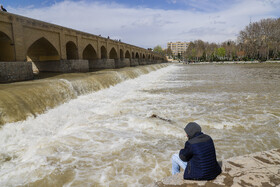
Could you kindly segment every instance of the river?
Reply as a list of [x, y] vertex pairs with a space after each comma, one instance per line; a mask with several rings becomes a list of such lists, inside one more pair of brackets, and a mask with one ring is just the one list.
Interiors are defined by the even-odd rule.
[[211, 135], [214, 140], [218, 160], [236, 156], [280, 147], [280, 64], [265, 64], [191, 65], [173, 64], [171, 65], [153, 65], [149, 66], [83, 74], [60, 75], [45, 79], [11, 84], [0, 85], [0, 109], [2, 126], [0, 130], [0, 186], [144, 186], [171, 174], [171, 156], [184, 146], [186, 139], [183, 129], [188, 122], [194, 121], [201, 125], [204, 133]]

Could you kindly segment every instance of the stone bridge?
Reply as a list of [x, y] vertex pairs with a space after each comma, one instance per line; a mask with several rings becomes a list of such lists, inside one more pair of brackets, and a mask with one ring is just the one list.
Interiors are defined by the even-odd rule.
[[33, 78], [33, 72], [47, 71], [48, 72], [60, 72], [64, 73], [73, 72], [85, 72], [93, 70], [112, 68], [117, 68], [150, 64], [166, 62], [165, 57], [149, 50], [107, 38], [44, 22], [5, 12], [0, 12], [0, 82], [7, 82], [31, 79]]

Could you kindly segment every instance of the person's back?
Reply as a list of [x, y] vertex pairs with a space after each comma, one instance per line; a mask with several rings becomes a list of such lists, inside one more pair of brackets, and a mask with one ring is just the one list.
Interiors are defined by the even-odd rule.
[[217, 177], [221, 173], [221, 169], [216, 159], [216, 155], [214, 143], [211, 137], [201, 132], [201, 127], [197, 123], [191, 122], [184, 129], [188, 137], [188, 140], [185, 144], [185, 148], [180, 150], [179, 155], [173, 155], [172, 160], [172, 174], [174, 174], [181, 170], [177, 168], [180, 166], [185, 169], [184, 174], [184, 179], [197, 180], [211, 180]]
[[[221, 169], [216, 159], [216, 156], [214, 144], [212, 138], [209, 136], [201, 132], [196, 134], [193, 138], [186, 142], [187, 145], [184, 147], [188, 147], [189, 150], [187, 154], [192, 155], [190, 159], [188, 160], [183, 160], [188, 162], [187, 168], [184, 173], [184, 179], [206, 180], [210, 180], [216, 178], [216, 176], [220, 174], [221, 173]], [[179, 155], [181, 159], [184, 158], [184, 153], [187, 153], [183, 151]]]

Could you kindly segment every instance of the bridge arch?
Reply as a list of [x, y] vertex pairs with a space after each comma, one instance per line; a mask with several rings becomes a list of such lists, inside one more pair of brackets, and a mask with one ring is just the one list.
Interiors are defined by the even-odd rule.
[[130, 60], [131, 57], [129, 51], [127, 50], [125, 54], [125, 58], [129, 58]]
[[124, 58], [124, 54], [123, 49], [120, 49], [120, 59], [123, 59]]
[[12, 41], [8, 35], [4, 34], [6, 33], [0, 31], [0, 61], [15, 61], [15, 50], [14, 45]]
[[66, 43], [66, 52], [67, 58], [68, 60], [75, 59], [79, 59], [78, 53], [78, 49], [75, 43], [71, 41], [70, 41]]
[[146, 58], [144, 53], [142, 57], [144, 60]]
[[50, 35], [44, 34], [46, 33], [31, 32], [27, 31], [27, 33], [24, 33], [27, 35], [25, 39], [24, 37], [25, 49], [25, 54], [27, 54], [28, 49], [36, 42], [43, 38], [49, 42], [55, 49], [58, 52], [59, 56], [61, 55], [60, 50], [60, 46], [58, 41], [57, 38], [53, 37]]
[[43, 37], [37, 40], [28, 48], [26, 56], [27, 56], [27, 61], [37, 62], [42, 61], [53, 61], [60, 60], [60, 57], [58, 52], [56, 49], [46, 38]]
[[98, 59], [97, 53], [96, 52], [94, 48], [91, 44], [88, 44], [83, 51], [83, 59], [88, 60], [94, 60]]
[[110, 52], [109, 55], [109, 59], [118, 59], [118, 56], [116, 51], [114, 47], [113, 47]]
[[136, 52], [135, 58], [139, 59], [139, 54], [140, 53]]
[[102, 45], [100, 52], [101, 50], [101, 59], [107, 59], [107, 49], [103, 46]]
[[135, 57], [135, 53], [133, 51], [132, 53], [132, 59], [136, 58]]

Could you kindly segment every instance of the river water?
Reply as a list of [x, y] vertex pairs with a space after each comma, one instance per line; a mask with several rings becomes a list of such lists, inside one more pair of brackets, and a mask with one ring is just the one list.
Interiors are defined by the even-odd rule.
[[[170, 159], [172, 155], [182, 148], [186, 139], [183, 128], [189, 121], [195, 121], [201, 125], [204, 132], [212, 136], [214, 140], [218, 159], [223, 159], [231, 157], [280, 147], [280, 64], [202, 65], [174, 65], [165, 66], [153, 65], [145, 68], [125, 69], [113, 71], [103, 71], [94, 74], [64, 75], [43, 80], [31, 81], [9, 85], [0, 85], [2, 126], [0, 130], [0, 186], [144, 186], [171, 174], [170, 170], [171, 164]], [[10, 123], [5, 122], [22, 119], [26, 120]], [[38, 101], [41, 94], [42, 100]], [[98, 77], [105, 74], [102, 78]]]

